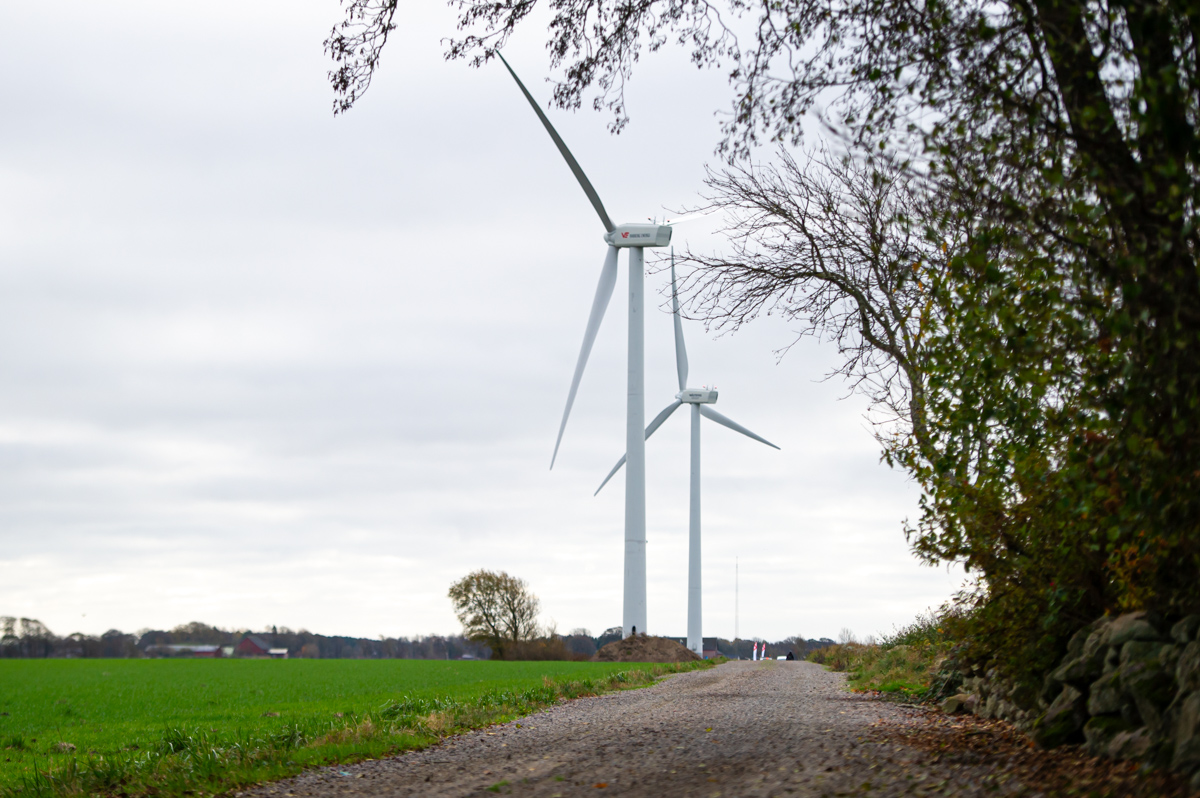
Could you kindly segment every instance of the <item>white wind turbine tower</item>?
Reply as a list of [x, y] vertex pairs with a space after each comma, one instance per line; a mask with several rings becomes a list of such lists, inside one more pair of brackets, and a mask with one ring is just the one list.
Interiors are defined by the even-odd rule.
[[[700, 420], [702, 416], [776, 449], [780, 448], [719, 413], [709, 406], [717, 401], [718, 392], [714, 389], [687, 389], [688, 361], [683, 338], [681, 320], [677, 295], [673, 253], [672, 252], [671, 281], [677, 374], [680, 391], [673, 402], [660, 412], [645, 430], [646, 440], [683, 404], [691, 404], [688, 591], [687, 647], [698, 655], [703, 656], [701, 556]], [[608, 474], [597, 490], [596, 495], [626, 462], [624, 455]]]
[[608, 248], [561, 422], [551, 463], [553, 467], [571, 409], [599, 327], [613, 292], [617, 275], [618, 249], [629, 249], [628, 383], [627, 394], [627, 450], [630, 464], [626, 474], [624, 578], [622, 625], [624, 635], [647, 631], [645, 471], [643, 426], [644, 418], [644, 248], [668, 246], [673, 229], [668, 225], [648, 224], [614, 225], [592, 185], [544, 113], [504, 58], [497, 52], [565, 160], [602, 221]]

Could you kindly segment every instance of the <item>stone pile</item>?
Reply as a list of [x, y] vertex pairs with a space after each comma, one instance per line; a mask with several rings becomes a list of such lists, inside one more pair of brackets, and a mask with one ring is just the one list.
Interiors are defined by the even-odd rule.
[[643, 633], [638, 633], [623, 639], [606, 644], [590, 660], [601, 662], [634, 662], [669, 663], [695, 661], [701, 659], [696, 654], [674, 640], [666, 638], [648, 636]]
[[964, 693], [944, 702], [943, 708], [951, 712], [962, 710], [1012, 721], [1046, 747], [1082, 741], [1091, 753], [1118, 759], [1135, 760], [1193, 775], [1193, 787], [1200, 790], [1200, 616], [1189, 616], [1167, 628], [1155, 616], [1142, 612], [1100, 618], [1074, 635], [1059, 666], [1046, 677], [1040, 695], [1000, 679], [994, 671], [964, 679]]

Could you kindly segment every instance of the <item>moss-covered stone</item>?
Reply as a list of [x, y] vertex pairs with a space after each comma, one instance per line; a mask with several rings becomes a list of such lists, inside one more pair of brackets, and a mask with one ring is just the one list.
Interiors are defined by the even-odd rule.
[[1111, 739], [1106, 754], [1113, 759], [1144, 760], [1153, 755], [1155, 747], [1153, 737], [1145, 727], [1119, 732]]
[[1200, 629], [1200, 615], [1189, 615], [1173, 625], [1170, 632], [1173, 640], [1182, 647], [1196, 639], [1197, 633]]
[[1073, 636], [1068, 646], [1068, 651], [1061, 664], [1052, 674], [1051, 678], [1058, 684], [1064, 683], [1082, 687], [1091, 682], [1103, 672], [1105, 658], [1108, 653], [1109, 632], [1113, 624], [1107, 623], [1098, 625], [1094, 624], [1081, 630]]
[[1102, 676], [1091, 684], [1088, 692], [1087, 707], [1088, 711], [1092, 716], [1115, 715], [1120, 713], [1122, 702], [1121, 687], [1119, 675], [1116, 670]]
[[1087, 640], [1091, 635], [1093, 631], [1091, 626], [1079, 630], [1068, 640], [1066, 659], [1071, 659], [1079, 657], [1082, 653]]
[[1161, 643], [1130, 641], [1122, 649], [1121, 664], [1117, 671], [1122, 691], [1133, 699], [1142, 721], [1154, 737], [1160, 737], [1167, 733], [1164, 722], [1164, 713], [1175, 694], [1175, 675], [1167, 671], [1160, 660], [1160, 655], [1165, 646]]
[[1173, 686], [1177, 686], [1177, 682], [1175, 676], [1178, 662], [1182, 648], [1172, 643], [1164, 646], [1159, 650], [1158, 657], [1160, 666], [1170, 677]]
[[1042, 706], [1047, 707], [1055, 698], [1061, 690], [1063, 683], [1054, 677], [1055, 670], [1045, 675], [1038, 696]]
[[1108, 630], [1108, 644], [1114, 646], [1121, 646], [1130, 641], [1151, 641], [1159, 639], [1160, 635], [1151, 622], [1151, 617], [1145, 612], [1135, 612], [1122, 615], [1113, 620]]
[[1119, 733], [1132, 730], [1129, 724], [1117, 716], [1101, 716], [1090, 718], [1083, 728], [1083, 732], [1089, 752], [1095, 755], [1102, 755], [1106, 753], [1114, 737]]
[[1191, 641], [1183, 648], [1178, 658], [1175, 671], [1177, 683], [1180, 690], [1184, 692], [1192, 692], [1200, 688], [1200, 641]]
[[1112, 625], [1112, 619], [1105, 616], [1087, 628], [1089, 633], [1079, 655], [1085, 658], [1090, 658], [1098, 655], [1103, 657], [1110, 645], [1110, 636]]
[[1160, 641], [1129, 641], [1121, 646], [1119, 663], [1123, 666], [1130, 661], [1142, 662], [1151, 659], [1157, 660], [1158, 653], [1165, 643]]
[[1010, 699], [1018, 708], [1027, 711], [1036, 707], [1037, 696], [1037, 692], [1035, 688], [1028, 684], [1023, 683], [1017, 685], [1012, 692]]
[[1174, 729], [1174, 748], [1171, 768], [1188, 773], [1200, 770], [1200, 692], [1192, 692], [1180, 702], [1179, 713]]
[[1062, 690], [1045, 714], [1034, 725], [1033, 732], [1034, 740], [1044, 747], [1051, 748], [1067, 743], [1080, 741], [1082, 737], [1082, 729], [1087, 719], [1086, 708], [1086, 699], [1082, 691], [1068, 684], [1063, 686]]

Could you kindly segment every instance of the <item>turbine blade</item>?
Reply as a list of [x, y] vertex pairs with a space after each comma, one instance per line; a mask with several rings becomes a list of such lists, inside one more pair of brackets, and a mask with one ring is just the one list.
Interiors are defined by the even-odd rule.
[[647, 440], [670, 416], [674, 411], [680, 407], [682, 403], [680, 400], [676, 400], [661, 411], [651, 422], [646, 428], [645, 437]]
[[550, 468], [553, 468], [568, 418], [574, 402], [583, 372], [591, 351], [599, 328], [614, 290], [617, 276], [618, 249], [610, 245], [604, 262], [585, 333], [557, 438]]
[[[659, 413], [646, 429], [645, 436], [647, 440], [666, 420], [677, 409], [681, 406], [682, 402], [677, 400]], [[626, 462], [627, 456], [623, 455], [594, 493], [596, 496]]]
[[702, 404], [700, 407], [700, 413], [706, 417], [720, 424], [773, 448], [779, 449], [781, 448], [745, 428], [723, 415], [719, 413], [707, 405]]
[[538, 104], [499, 51], [497, 55], [514, 79], [547, 131], [598, 214], [607, 232], [612, 232], [615, 228], [602, 203], [597, 193], [580, 166]]
[[622, 455], [620, 459], [608, 474], [593, 495], [597, 495], [626, 462], [627, 458], [627, 455]]
[[687, 214], [679, 217], [667, 219], [664, 224], [674, 226], [672, 225], [690, 221], [710, 215], [716, 211], [715, 207]]
[[683, 336], [676, 285], [673, 247], [671, 257], [671, 280], [673, 313], [677, 371], [680, 391], [685, 390], [688, 373], [688, 361]]

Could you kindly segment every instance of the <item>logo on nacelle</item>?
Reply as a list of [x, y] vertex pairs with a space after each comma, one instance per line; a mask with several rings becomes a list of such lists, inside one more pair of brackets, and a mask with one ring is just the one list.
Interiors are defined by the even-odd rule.
[[671, 237], [672, 230], [669, 226], [650, 224], [648, 225], [624, 225], [606, 234], [605, 239], [611, 246], [628, 247], [660, 247], [669, 245]]

